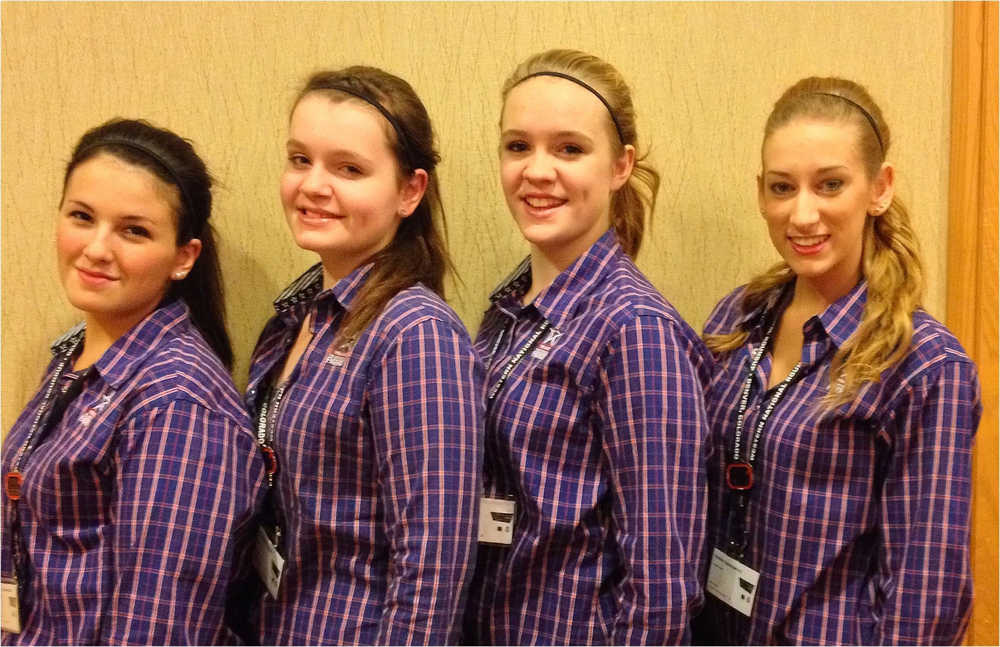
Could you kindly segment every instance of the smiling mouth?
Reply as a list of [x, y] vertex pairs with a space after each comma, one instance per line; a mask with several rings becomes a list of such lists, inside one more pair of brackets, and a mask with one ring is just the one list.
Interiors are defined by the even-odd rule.
[[339, 219], [341, 216], [333, 213], [321, 210], [302, 208], [297, 208], [297, 212], [300, 218], [312, 221], [323, 221]]
[[549, 209], [561, 206], [567, 202], [567, 200], [545, 196], [524, 196], [520, 199], [527, 205], [533, 209]]
[[86, 280], [90, 282], [100, 282], [117, 280], [116, 277], [110, 276], [100, 272], [93, 271], [78, 267], [75, 267], [78, 273]]
[[818, 235], [814, 236], [789, 236], [788, 239], [795, 250], [801, 253], [814, 253], [820, 250], [825, 242], [831, 237], [828, 235]]

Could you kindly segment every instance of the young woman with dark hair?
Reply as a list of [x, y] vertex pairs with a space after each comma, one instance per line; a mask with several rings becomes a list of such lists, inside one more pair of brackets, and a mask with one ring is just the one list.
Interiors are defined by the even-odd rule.
[[236, 537], [249, 523], [264, 473], [247, 417], [226, 368], [232, 356], [222, 318], [223, 306], [211, 227], [211, 178], [191, 145], [176, 135], [141, 121], [113, 120], [84, 134], [67, 166], [56, 231], [58, 269], [69, 302], [84, 313], [85, 321], [57, 341], [43, 382], [3, 443], [3, 644], [214, 644], [235, 638], [223, 623]]
[[296, 244], [319, 255], [319, 262], [291, 284], [274, 303], [276, 314], [263, 330], [252, 358], [246, 402], [258, 424], [258, 439], [271, 465], [271, 484], [258, 541], [257, 562], [268, 590], [260, 595], [257, 623], [261, 644], [445, 644], [455, 641], [470, 563], [474, 556], [481, 439], [480, 369], [465, 327], [443, 300], [444, 273], [450, 264], [440, 231], [443, 223], [430, 118], [413, 89], [404, 80], [376, 68], [357, 66], [312, 75], [298, 95], [290, 117], [280, 192], [287, 222]]

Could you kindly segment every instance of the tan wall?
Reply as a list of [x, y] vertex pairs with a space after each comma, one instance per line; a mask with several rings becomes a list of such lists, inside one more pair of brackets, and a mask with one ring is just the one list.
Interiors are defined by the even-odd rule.
[[930, 270], [929, 310], [943, 316], [951, 27], [950, 5], [933, 3], [869, 4], [356, 3], [256, 4], [232, 3], [6, 3], [2, 3], [2, 208], [2, 429], [5, 433], [37, 384], [49, 341], [78, 317], [65, 303], [55, 277], [52, 232], [64, 164], [76, 139], [88, 128], [114, 115], [144, 117], [192, 138], [220, 181], [215, 220], [221, 235], [230, 322], [239, 361], [236, 380], [243, 383], [248, 353], [278, 291], [313, 259], [292, 244], [280, 214], [277, 187], [287, 109], [297, 84], [314, 68], [362, 62], [383, 67], [408, 79], [426, 102], [439, 134], [451, 249], [464, 282], [451, 291], [451, 302], [470, 328], [476, 325], [488, 291], [526, 251], [505, 210], [498, 186], [496, 149], [499, 84], [517, 61], [538, 50], [559, 46], [586, 49], [616, 64], [634, 88], [641, 134], [664, 178], [655, 223], [640, 258], [640, 267], [697, 328], [721, 295], [775, 259], [756, 211], [754, 188], [760, 133], [770, 105], [787, 85], [807, 74], [835, 74], [857, 79], [870, 87], [893, 125], [901, 194], [913, 208]]

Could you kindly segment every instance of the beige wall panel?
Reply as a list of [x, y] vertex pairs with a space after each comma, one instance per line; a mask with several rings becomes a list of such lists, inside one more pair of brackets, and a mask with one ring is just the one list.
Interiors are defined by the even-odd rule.
[[941, 3], [714, 3], [334, 3], [148, 3], [18, 3], [2, 3], [2, 229], [2, 428], [5, 433], [37, 384], [49, 341], [79, 317], [65, 303], [55, 275], [52, 232], [64, 164], [76, 139], [88, 128], [114, 115], [145, 117], [192, 139], [220, 181], [214, 222], [221, 235], [230, 324], [238, 357], [237, 382], [245, 382], [246, 360], [278, 290], [313, 260], [294, 246], [286, 232], [276, 194], [289, 99], [305, 75], [317, 68], [367, 62], [406, 77], [421, 95], [435, 121], [444, 160], [440, 167], [453, 255], [463, 280], [448, 296], [467, 325], [476, 326], [489, 290], [526, 251], [507, 214], [497, 182], [497, 127], [499, 86], [517, 61], [536, 51], [558, 46], [586, 49], [614, 63], [631, 83], [637, 104], [641, 140], [662, 172], [663, 183], [653, 227], [640, 256], [640, 265], [694, 327], [700, 327], [716, 300], [775, 259], [755, 206], [760, 133], [770, 105], [785, 87], [807, 74], [842, 75], [868, 84], [893, 125], [901, 195], [912, 206], [930, 270], [929, 310], [943, 316], [951, 10]]

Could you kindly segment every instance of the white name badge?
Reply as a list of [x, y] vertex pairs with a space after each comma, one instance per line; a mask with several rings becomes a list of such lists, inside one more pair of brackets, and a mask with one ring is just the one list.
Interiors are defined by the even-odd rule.
[[750, 616], [757, 589], [759, 573], [716, 548], [713, 553], [706, 588], [708, 592], [744, 615]]
[[274, 543], [272, 543], [263, 527], [258, 527], [257, 539], [253, 557], [254, 566], [259, 576], [273, 599], [277, 599], [277, 595], [282, 575], [285, 561], [277, 549]]
[[514, 500], [486, 497], [482, 497], [480, 505], [478, 539], [479, 543], [509, 546], [512, 542], [514, 519], [516, 508]]
[[4, 579], [0, 585], [0, 603], [2, 603], [2, 611], [0, 611], [0, 627], [4, 631], [15, 634], [20, 633], [21, 629], [19, 611], [19, 603], [17, 585], [16, 581]]

